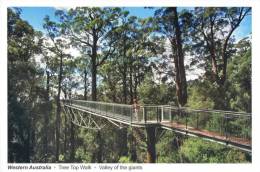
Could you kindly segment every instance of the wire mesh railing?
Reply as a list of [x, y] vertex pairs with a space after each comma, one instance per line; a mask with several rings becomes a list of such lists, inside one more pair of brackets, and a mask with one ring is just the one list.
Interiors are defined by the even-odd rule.
[[128, 105], [112, 103], [99, 102], [95, 101], [74, 100], [65, 100], [64, 103], [78, 107], [100, 115], [103, 116], [114, 118], [131, 122], [132, 114], [133, 114], [132, 109], [132, 105]]
[[162, 106], [162, 122], [168, 122], [175, 123], [178, 127], [186, 130], [190, 130], [194, 132], [201, 133], [214, 137], [219, 137], [217, 138], [223, 139], [223, 138], [227, 141], [238, 142], [242, 144], [251, 145], [251, 114], [242, 112], [223, 111], [217, 110], [198, 110], [186, 108], [180, 108], [169, 106]]

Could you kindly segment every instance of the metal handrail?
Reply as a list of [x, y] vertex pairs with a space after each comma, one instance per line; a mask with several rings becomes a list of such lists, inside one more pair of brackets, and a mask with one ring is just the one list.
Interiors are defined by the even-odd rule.
[[86, 102], [98, 104], [109, 105], [114, 105], [127, 107], [131, 107], [132, 105], [121, 104], [117, 103], [112, 103], [97, 101], [93, 101], [79, 100], [70, 100], [73, 101], [82, 102], [84, 102], [88, 103]]
[[250, 117], [252, 116], [251, 113], [242, 112], [230, 111], [217, 110], [205, 109], [194, 109], [187, 107], [177, 107], [169, 105], [161, 105], [162, 107], [167, 108], [175, 109], [180, 110], [184, 110], [185, 112], [185, 110], [197, 112], [204, 112], [219, 113], [230, 115], [238, 116], [242, 115], [240, 116], [246, 116]]

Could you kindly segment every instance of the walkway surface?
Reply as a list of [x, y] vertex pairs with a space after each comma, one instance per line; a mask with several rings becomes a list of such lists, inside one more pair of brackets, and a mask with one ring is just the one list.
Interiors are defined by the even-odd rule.
[[251, 114], [241, 112], [237, 112], [213, 110], [197, 110], [185, 108], [180, 108], [167, 105], [154, 106], [146, 105], [137, 106], [129, 105], [110, 103], [78, 100], [66, 100], [63, 104], [67, 113], [73, 114], [73, 119], [75, 124], [89, 128], [89, 125], [94, 125], [98, 128], [94, 121], [90, 122], [90, 116], [100, 117], [109, 120], [110, 122], [123, 124], [135, 127], [148, 127], [155, 124], [158, 127], [188, 135], [199, 137], [220, 143], [229, 145], [246, 151], [251, 153]]

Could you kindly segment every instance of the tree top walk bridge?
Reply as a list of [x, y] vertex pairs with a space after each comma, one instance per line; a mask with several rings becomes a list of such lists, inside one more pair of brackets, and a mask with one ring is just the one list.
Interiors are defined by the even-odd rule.
[[141, 105], [136, 108], [132, 105], [110, 103], [78, 100], [63, 100], [63, 107], [66, 114], [69, 115], [74, 124], [84, 128], [100, 130], [103, 127], [96, 122], [94, 118], [98, 118], [106, 120], [119, 127], [127, 126], [148, 128], [157, 127], [162, 129], [171, 130], [186, 135], [199, 137], [208, 140], [234, 147], [251, 153], [251, 114], [248, 113], [216, 110], [198, 110], [186, 108], [180, 108], [167, 105]]

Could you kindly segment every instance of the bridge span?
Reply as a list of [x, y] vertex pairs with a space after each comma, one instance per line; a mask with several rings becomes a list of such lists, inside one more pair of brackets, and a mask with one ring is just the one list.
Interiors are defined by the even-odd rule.
[[[225, 111], [215, 110], [202, 110], [186, 108], [181, 108], [168, 105], [140, 105], [137, 109], [130, 105], [92, 101], [74, 100], [63, 100], [63, 108], [65, 113], [70, 116], [71, 119], [74, 124], [88, 129], [94, 129], [99, 130], [104, 127], [104, 122], [102, 126], [96, 122], [95, 118], [106, 120], [119, 127], [123, 127], [128, 126], [145, 128], [147, 131], [147, 140], [154, 143], [149, 143], [155, 150], [155, 140], [154, 138], [155, 128], [157, 128], [169, 130], [190, 136], [200, 137], [204, 139], [240, 149], [241, 150], [251, 153], [251, 114], [242, 112]], [[152, 156], [155, 154], [152, 149]]]

